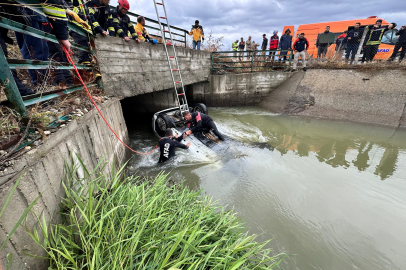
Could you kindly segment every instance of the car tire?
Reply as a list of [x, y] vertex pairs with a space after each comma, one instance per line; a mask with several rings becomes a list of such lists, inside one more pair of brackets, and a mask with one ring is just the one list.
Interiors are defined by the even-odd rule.
[[155, 128], [156, 132], [160, 137], [164, 137], [166, 129], [174, 127], [172, 119], [167, 115], [165, 114], [159, 114], [155, 122]]
[[194, 108], [194, 112], [198, 112], [208, 115], [208, 110], [205, 104], [201, 103], [197, 103], [195, 107]]

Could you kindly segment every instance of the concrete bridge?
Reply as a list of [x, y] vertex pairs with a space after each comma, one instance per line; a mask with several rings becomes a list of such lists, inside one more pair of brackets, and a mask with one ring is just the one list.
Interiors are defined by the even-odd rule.
[[[173, 85], [163, 44], [158, 44], [127, 42], [117, 38], [106, 37], [96, 39], [95, 46], [103, 80], [104, 89], [109, 96], [121, 97], [126, 99], [122, 103], [130, 103], [135, 111], [155, 112], [175, 105]], [[205, 103], [209, 106], [229, 106], [252, 105], [257, 104], [273, 90], [283, 83], [291, 75], [286, 72], [265, 72], [245, 74], [230, 74], [226, 76], [216, 75], [211, 75], [212, 63], [212, 57], [210, 52], [193, 50], [176, 46], [176, 50], [188, 100], [191, 104], [199, 102]], [[168, 51], [172, 52], [172, 48], [168, 47]]]

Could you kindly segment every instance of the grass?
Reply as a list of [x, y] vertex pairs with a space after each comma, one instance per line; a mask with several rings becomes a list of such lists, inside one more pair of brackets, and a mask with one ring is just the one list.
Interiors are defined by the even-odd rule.
[[[184, 269], [271, 269], [278, 266], [286, 255], [282, 254], [272, 256], [270, 249], [263, 248], [269, 241], [262, 243], [255, 242], [256, 235], [247, 235], [246, 229], [232, 211], [226, 211], [217, 205], [208, 197], [202, 197], [200, 193], [177, 185], [167, 187], [168, 175], [162, 173], [152, 180], [140, 182], [138, 177], [130, 177], [123, 179], [122, 174], [123, 169], [110, 175], [97, 175], [88, 172], [83, 166], [69, 169], [65, 190], [67, 199], [63, 202], [63, 215], [64, 223], [50, 226], [42, 219], [40, 223], [44, 240], [40, 241], [39, 233], [35, 231], [29, 232], [34, 240], [46, 250], [50, 261], [50, 269]], [[79, 180], [76, 175], [79, 170], [83, 170], [86, 177]]]

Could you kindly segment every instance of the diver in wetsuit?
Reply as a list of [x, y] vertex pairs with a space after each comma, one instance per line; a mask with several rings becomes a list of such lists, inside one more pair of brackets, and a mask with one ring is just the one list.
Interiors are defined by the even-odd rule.
[[173, 138], [173, 133], [171, 129], [166, 129], [165, 133], [165, 137], [161, 138], [159, 142], [160, 148], [160, 154], [159, 163], [162, 163], [167, 161], [173, 157], [176, 156], [175, 151], [176, 147], [180, 148], [187, 149], [189, 148], [191, 144], [190, 142], [185, 145], [180, 142], [183, 138], [186, 138], [186, 134], [180, 137]]
[[224, 137], [218, 130], [214, 122], [211, 117], [202, 113], [198, 112], [191, 113], [187, 111], [185, 111], [184, 113], [183, 111], [183, 116], [186, 120], [186, 124], [187, 124], [190, 130], [186, 132], [186, 135], [190, 135], [195, 132], [201, 131], [205, 132], [209, 132], [212, 128], [214, 134], [221, 140], [224, 141]]

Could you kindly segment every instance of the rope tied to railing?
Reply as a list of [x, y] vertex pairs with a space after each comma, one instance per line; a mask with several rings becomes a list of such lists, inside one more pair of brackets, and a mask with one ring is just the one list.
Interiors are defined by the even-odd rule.
[[122, 141], [112, 128], [101, 112], [96, 103], [93, 99], [90, 93], [82, 79], [77, 68], [76, 67], [68, 52], [66, 48], [64, 48], [64, 51], [66, 56], [69, 63], [73, 65], [75, 71], [81, 83], [86, 91], [88, 96], [100, 115], [106, 124], [113, 133], [118, 140], [127, 148], [133, 152], [142, 155], [148, 155], [155, 151], [157, 148], [158, 150], [158, 146], [156, 146], [156, 148], [151, 151], [147, 153], [143, 153], [136, 151], [131, 148], [126, 144]]

